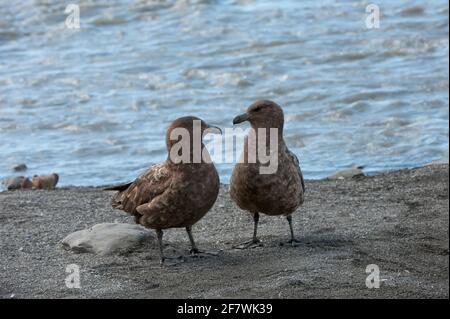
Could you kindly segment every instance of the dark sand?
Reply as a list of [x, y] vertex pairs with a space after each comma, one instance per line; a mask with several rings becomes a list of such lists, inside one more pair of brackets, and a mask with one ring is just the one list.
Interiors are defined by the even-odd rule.
[[[121, 255], [102, 257], [89, 254], [76, 254], [63, 250], [58, 242], [68, 234], [101, 222], [133, 222], [125, 213], [110, 208], [111, 193], [97, 188], [70, 188], [51, 191], [27, 190], [0, 193], [0, 227], [1, 235], [0, 252], [0, 297], [5, 298], [213, 298], [255, 297], [260, 298], [449, 298], [449, 212], [448, 165], [435, 165], [422, 168], [385, 173], [372, 177], [365, 177], [342, 181], [307, 181], [306, 204], [294, 215], [295, 229], [302, 244], [295, 248], [279, 243], [288, 239], [288, 224], [284, 218], [261, 216], [259, 235], [265, 247], [246, 250], [233, 250], [231, 246], [251, 237], [252, 223], [250, 216], [236, 208], [229, 198], [227, 188], [223, 186], [217, 203], [201, 222], [194, 226], [194, 234], [200, 247], [209, 250], [222, 250], [218, 257], [190, 258], [177, 266], [160, 268], [156, 244], [148, 242], [136, 249]], [[168, 254], [182, 253], [188, 255], [188, 238], [183, 230], [170, 230], [165, 233]], [[73, 263], [81, 267], [81, 289], [70, 289], [65, 286], [66, 266]], [[382, 283], [379, 289], [368, 289], [365, 284], [367, 264], [379, 265]]]

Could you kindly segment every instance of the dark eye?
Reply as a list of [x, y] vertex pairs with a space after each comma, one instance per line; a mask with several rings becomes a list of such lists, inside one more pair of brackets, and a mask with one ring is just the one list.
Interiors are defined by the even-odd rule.
[[261, 106], [256, 107], [253, 111], [256, 112], [260, 111], [263, 107]]

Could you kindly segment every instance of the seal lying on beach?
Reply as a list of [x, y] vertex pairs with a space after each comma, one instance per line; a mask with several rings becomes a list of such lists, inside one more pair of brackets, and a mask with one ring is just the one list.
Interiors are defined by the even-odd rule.
[[43, 176], [34, 175], [32, 178], [32, 182], [33, 188], [38, 189], [53, 189], [55, 188], [57, 184], [59, 179], [59, 175], [55, 173], [54, 173], [50, 175], [41, 175]]
[[25, 189], [32, 188], [32, 183], [28, 177], [22, 176], [17, 176], [13, 177], [7, 178], [3, 181], [3, 184], [7, 190]]
[[[292, 224], [292, 214], [304, 201], [305, 184], [297, 157], [288, 149], [283, 139], [284, 114], [281, 107], [272, 101], [266, 100], [259, 100], [249, 106], [245, 113], [234, 118], [233, 124], [249, 121], [255, 133], [256, 138], [251, 140], [247, 135], [244, 144], [244, 149], [240, 160], [234, 168], [230, 182], [230, 195], [240, 208], [248, 211], [253, 215], [254, 223], [253, 239], [235, 248], [246, 248], [258, 245], [257, 230], [260, 212], [271, 216], [278, 215], [286, 215], [289, 224], [291, 235], [290, 243], [294, 246], [297, 241], [294, 236]], [[249, 149], [254, 151], [258, 147], [265, 147], [272, 152], [277, 152], [277, 171], [265, 174], [261, 173], [262, 164], [258, 155], [253, 162], [249, 160]], [[275, 129], [278, 142], [277, 149], [271, 149], [270, 141], [270, 128]], [[266, 129], [266, 145], [258, 145], [258, 129]]]
[[[194, 241], [191, 230], [192, 226], [202, 218], [210, 209], [216, 201], [219, 190], [219, 177], [214, 164], [210, 161], [205, 161], [204, 157], [210, 158], [208, 152], [201, 140], [206, 129], [214, 128], [198, 118], [190, 116], [177, 119], [169, 126], [166, 132], [166, 144], [168, 156], [165, 161], [152, 166], [133, 182], [104, 189], [120, 191], [112, 198], [112, 206], [134, 216], [135, 222], [149, 228], [156, 230], [162, 265], [166, 258], [163, 252], [162, 238], [164, 229], [173, 228], [185, 228], [189, 237], [192, 248], [191, 253], [196, 254], [200, 253]], [[196, 161], [194, 160], [196, 156], [193, 151], [195, 147], [194, 121], [200, 126], [201, 134], [198, 141], [198, 150], [207, 154]], [[188, 141], [183, 141], [186, 136], [178, 135], [179, 130], [189, 133]], [[181, 142], [184, 147], [179, 148]], [[172, 135], [177, 138], [175, 141]]]

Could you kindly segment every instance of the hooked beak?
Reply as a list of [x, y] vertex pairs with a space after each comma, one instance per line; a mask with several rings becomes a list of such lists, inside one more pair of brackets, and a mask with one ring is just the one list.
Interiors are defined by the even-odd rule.
[[221, 128], [217, 126], [211, 125], [208, 124], [207, 130], [206, 133], [218, 134], [222, 135], [223, 134]]
[[237, 124], [244, 122], [244, 121], [248, 121], [249, 119], [249, 114], [247, 113], [245, 113], [237, 116], [233, 119], [233, 123], [234, 125]]

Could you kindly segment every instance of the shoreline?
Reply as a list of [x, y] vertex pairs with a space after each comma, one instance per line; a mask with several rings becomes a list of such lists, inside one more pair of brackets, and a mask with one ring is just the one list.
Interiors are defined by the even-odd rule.
[[[424, 164], [420, 166], [401, 167], [397, 168], [385, 169], [377, 171], [365, 171], [365, 167], [363, 164], [361, 167], [363, 172], [366, 177], [376, 176], [376, 175], [404, 170], [409, 169], [416, 169], [436, 165], [449, 165], [449, 158], [442, 158]], [[113, 184], [87, 185], [82, 185], [64, 184], [61, 186], [56, 185], [58, 189], [64, 189], [87, 188], [101, 188], [110, 187], [123, 182], [124, 181], [120, 181]], [[6, 176], [4, 176], [0, 182], [0, 193], [3, 192], [8, 191], [2, 183], [8, 179], [20, 176], [30, 177], [26, 170], [19, 172], [10, 172], [13, 174]], [[353, 167], [349, 167], [335, 170], [330, 174], [326, 176], [318, 178], [306, 179], [310, 181], [315, 181], [326, 180], [335, 175], [344, 172], [350, 171], [357, 167], [359, 167], [356, 165]], [[220, 185], [223, 186], [227, 186], [230, 184], [221, 182]]]
[[[434, 164], [418, 168], [384, 172], [379, 174], [340, 180], [306, 180], [306, 202], [293, 216], [295, 231], [301, 243], [297, 248], [279, 244], [288, 238], [288, 227], [284, 218], [261, 216], [260, 238], [264, 247], [247, 250], [235, 250], [232, 246], [250, 238], [252, 229], [251, 217], [237, 208], [229, 197], [227, 185], [222, 184], [219, 196], [212, 210], [192, 229], [200, 250], [219, 251], [219, 256], [194, 259], [189, 257], [184, 263], [168, 268], [159, 267], [157, 248], [152, 239], [132, 250], [117, 255], [101, 256], [87, 253], [78, 254], [62, 249], [60, 242], [67, 234], [105, 222], [133, 223], [132, 218], [110, 206], [112, 192], [102, 191], [103, 186], [62, 187], [55, 190], [25, 190], [0, 192], [0, 230], [2, 234], [0, 265], [0, 298], [449, 298], [448, 256], [449, 246], [448, 227], [449, 219], [448, 164]], [[169, 255], [180, 254], [186, 255], [190, 244], [182, 228], [165, 231], [166, 250]], [[75, 264], [80, 265], [81, 289], [70, 289], [65, 286], [66, 265]], [[379, 289], [368, 289], [365, 284], [366, 268], [370, 264], [379, 265], [381, 281]]]

